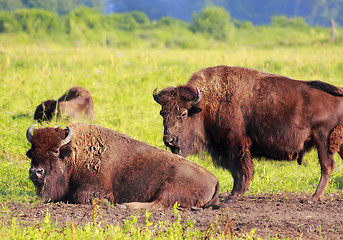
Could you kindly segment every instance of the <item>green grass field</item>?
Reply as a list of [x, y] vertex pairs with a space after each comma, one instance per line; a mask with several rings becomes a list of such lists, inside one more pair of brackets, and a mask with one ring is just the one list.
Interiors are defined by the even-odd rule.
[[[185, 83], [193, 72], [209, 66], [224, 65], [248, 67], [273, 73], [285, 75], [293, 78], [309, 80], [322, 80], [343, 87], [343, 46], [326, 45], [319, 47], [281, 47], [266, 49], [259, 49], [246, 47], [200, 50], [136, 49], [119, 49], [85, 46], [78, 48], [65, 47], [55, 44], [41, 44], [17, 45], [3, 42], [0, 46], [0, 160], [0, 201], [37, 201], [33, 185], [28, 178], [28, 171], [30, 163], [25, 154], [30, 147], [25, 135], [27, 128], [35, 123], [33, 116], [36, 107], [41, 101], [59, 97], [69, 88], [77, 85], [87, 88], [93, 95], [95, 106], [95, 118], [91, 123], [119, 131], [155, 146], [166, 149], [162, 141], [163, 130], [162, 119], [159, 114], [160, 106], [152, 99], [152, 93], [156, 86], [160, 89]], [[316, 152], [312, 151], [304, 156], [303, 165], [299, 166], [296, 161], [284, 162], [255, 159], [255, 175], [248, 194], [285, 192], [314, 193], [320, 177], [320, 170]], [[209, 157], [205, 154], [198, 156], [191, 156], [189, 159], [205, 167], [217, 176], [220, 182], [222, 192], [231, 190], [233, 181], [230, 173], [214, 167]], [[325, 193], [331, 193], [343, 190], [343, 161], [336, 155], [337, 168], [332, 175]], [[53, 121], [48, 126], [66, 126], [67, 122]]]

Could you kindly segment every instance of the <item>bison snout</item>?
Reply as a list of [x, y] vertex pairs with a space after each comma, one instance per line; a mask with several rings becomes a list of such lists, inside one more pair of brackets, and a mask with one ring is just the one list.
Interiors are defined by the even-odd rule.
[[163, 140], [166, 146], [170, 148], [170, 149], [174, 154], [178, 154], [181, 155], [179, 144], [179, 140], [176, 136], [170, 135], [164, 135]]
[[44, 169], [40, 168], [30, 168], [29, 173], [30, 179], [42, 179], [44, 174]]
[[177, 145], [177, 137], [175, 136], [168, 135], [164, 135], [163, 138], [163, 140], [166, 146], [171, 147], [176, 147]]

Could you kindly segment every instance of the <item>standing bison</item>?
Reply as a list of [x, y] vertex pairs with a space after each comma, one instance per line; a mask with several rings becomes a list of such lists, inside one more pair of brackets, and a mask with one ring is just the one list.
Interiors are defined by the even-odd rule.
[[296, 80], [283, 76], [265, 73], [246, 68], [222, 66], [216, 66], [203, 69], [193, 74], [186, 85], [175, 87], [168, 87], [157, 94], [156, 89], [153, 94], [154, 100], [162, 106], [160, 113], [163, 118], [164, 131], [163, 142], [170, 148], [172, 152], [185, 157], [206, 149], [211, 155], [216, 164], [230, 171], [234, 180], [233, 190], [227, 201], [233, 199], [247, 191], [253, 176], [253, 157], [265, 157], [278, 160], [288, 160], [297, 159], [300, 165], [303, 154], [313, 147], [317, 148], [321, 170], [321, 177], [316, 191], [312, 197], [313, 202], [320, 200], [327, 185], [331, 174], [335, 167], [333, 152], [329, 150], [329, 139], [332, 129], [343, 121], [343, 89], [318, 81], [304, 81]]
[[70, 124], [66, 129], [56, 128], [41, 128], [33, 131], [34, 125], [27, 130], [27, 139], [33, 145], [26, 155], [32, 160], [29, 176], [35, 186], [37, 195], [45, 201], [60, 201], [73, 203], [90, 204], [94, 198], [101, 200], [105, 199], [113, 203], [124, 204], [131, 208], [163, 209], [172, 207], [176, 201], [183, 207], [206, 207], [216, 205], [218, 201], [219, 185], [217, 178], [212, 174], [203, 168], [183, 158], [161, 149], [156, 148], [147, 144], [133, 139], [121, 133], [97, 126], [83, 123]]
[[56, 109], [58, 117], [62, 116], [69, 117], [75, 119], [87, 118], [92, 120], [94, 112], [94, 106], [93, 99], [90, 92], [86, 89], [81, 87], [74, 87], [69, 89], [66, 93], [57, 100], [48, 100], [41, 103], [36, 109], [34, 115], [34, 120], [43, 121], [50, 121], [56, 113]]

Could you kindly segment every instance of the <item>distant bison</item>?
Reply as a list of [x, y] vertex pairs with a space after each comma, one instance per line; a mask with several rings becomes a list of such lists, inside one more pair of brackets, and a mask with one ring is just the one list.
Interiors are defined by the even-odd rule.
[[[265, 73], [246, 68], [222, 66], [216, 66], [203, 69], [193, 74], [186, 85], [176, 87], [168, 87], [157, 94], [156, 88], [153, 94], [154, 100], [162, 106], [160, 113], [163, 117], [164, 131], [163, 142], [170, 148], [172, 152], [186, 157], [191, 154], [195, 154], [202, 150], [207, 150], [212, 156], [215, 163], [230, 171], [234, 180], [233, 189], [228, 201], [247, 191], [253, 176], [253, 157], [265, 157], [278, 160], [288, 160], [297, 159], [300, 165], [304, 153], [313, 147], [317, 148], [321, 170], [321, 178], [312, 199], [314, 201], [320, 200], [328, 183], [331, 174], [335, 167], [333, 152], [329, 150], [329, 138], [333, 128], [343, 121], [343, 89], [320, 81], [304, 81], [296, 80], [283, 76]], [[339, 135], [338, 128], [335, 132]], [[340, 147], [339, 142], [336, 149]]]
[[33, 145], [26, 155], [32, 160], [29, 176], [35, 186], [37, 195], [45, 201], [60, 201], [73, 203], [88, 204], [95, 198], [101, 200], [105, 199], [113, 203], [124, 204], [130, 208], [163, 209], [172, 207], [177, 202], [183, 207], [203, 207], [216, 206], [218, 201], [219, 185], [217, 178], [205, 169], [183, 158], [166, 151], [133, 139], [121, 133], [97, 126], [83, 123], [70, 124], [66, 129], [48, 127], [35, 130], [33, 135], [33, 125], [27, 131], [27, 139]]
[[40, 121], [50, 121], [56, 113], [57, 109], [57, 116], [61, 116], [69, 117], [75, 119], [85, 118], [92, 119], [94, 112], [94, 106], [93, 99], [90, 92], [86, 89], [81, 87], [73, 87], [67, 91], [64, 95], [57, 100], [49, 100], [42, 102], [39, 106], [38, 105], [34, 114], [34, 119]]

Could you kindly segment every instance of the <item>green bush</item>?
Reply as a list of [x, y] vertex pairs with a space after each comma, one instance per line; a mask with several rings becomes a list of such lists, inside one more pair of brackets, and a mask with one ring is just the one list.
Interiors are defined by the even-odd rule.
[[132, 31], [138, 27], [137, 21], [136, 20], [131, 13], [110, 13], [106, 18], [106, 22], [107, 28], [112, 29], [118, 28], [122, 30]]
[[300, 17], [287, 18], [286, 16], [282, 15], [276, 15], [271, 17], [271, 26], [276, 27], [286, 27], [301, 28], [308, 27], [307, 23], [305, 22], [304, 18]]
[[254, 27], [253, 23], [250, 21], [240, 21], [236, 19], [235, 20], [234, 18], [233, 23], [236, 28], [241, 28], [250, 29]]
[[64, 29], [66, 33], [70, 34], [74, 32], [77, 33], [81, 33], [86, 30], [96, 30], [103, 29], [103, 24], [104, 16], [100, 13], [98, 9], [94, 8], [85, 7], [81, 7], [69, 13], [66, 17], [64, 21]]
[[4, 11], [0, 11], [0, 32], [4, 33], [17, 32], [20, 30], [20, 25], [19, 23], [14, 16], [14, 15], [8, 12]]
[[141, 25], [146, 26], [150, 24], [150, 20], [146, 14], [142, 12], [138, 11], [132, 11], [131, 14], [132, 16], [135, 20], [137, 24]]
[[42, 32], [49, 33], [58, 32], [61, 28], [60, 23], [56, 14], [53, 13], [45, 10], [37, 9], [20, 9], [15, 11], [14, 15], [16, 20], [18, 21], [21, 26], [22, 30], [23, 31], [30, 34], [31, 33], [35, 33]]
[[157, 21], [156, 26], [159, 27], [176, 27], [187, 28], [188, 26], [188, 24], [187, 23], [183, 21], [169, 16], [164, 16], [166, 17], [163, 17], [159, 20]]
[[198, 32], [207, 34], [218, 40], [226, 40], [230, 30], [233, 26], [230, 22], [230, 15], [224, 8], [218, 7], [207, 7], [199, 14], [193, 14], [193, 22], [191, 28], [194, 32]]

